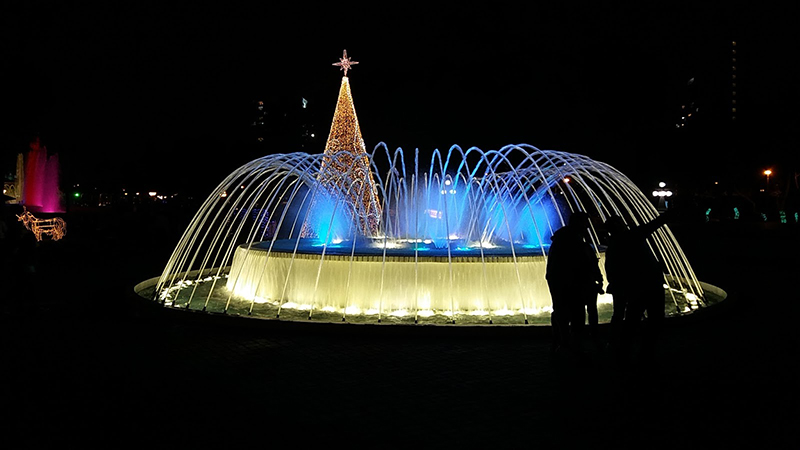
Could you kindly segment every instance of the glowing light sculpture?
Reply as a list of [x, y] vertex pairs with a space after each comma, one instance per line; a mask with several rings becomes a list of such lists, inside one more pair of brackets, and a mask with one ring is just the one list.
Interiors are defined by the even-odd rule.
[[331, 64], [335, 66], [339, 66], [344, 72], [344, 77], [347, 77], [347, 72], [353, 67], [351, 66], [359, 63], [355, 61], [351, 61], [351, 58], [347, 56], [346, 48], [343, 52], [343, 56], [339, 62]]
[[66, 223], [62, 218], [58, 217], [46, 219], [38, 219], [25, 207], [23, 207], [23, 214], [17, 215], [18, 221], [21, 221], [26, 228], [33, 233], [37, 241], [42, 241], [42, 236], [50, 236], [55, 241], [62, 239], [66, 233]]

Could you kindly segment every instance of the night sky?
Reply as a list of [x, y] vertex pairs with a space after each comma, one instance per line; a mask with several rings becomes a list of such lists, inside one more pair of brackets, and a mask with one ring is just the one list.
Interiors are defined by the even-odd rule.
[[[214, 184], [262, 151], [285, 154], [296, 149], [265, 145], [256, 150], [251, 144], [252, 101], [273, 97], [307, 99], [326, 136], [342, 74], [335, 66], [344, 48], [357, 64], [350, 74], [353, 97], [368, 150], [380, 141], [407, 151], [477, 146], [486, 150], [516, 143], [585, 154], [619, 168], [634, 179], [711, 177], [778, 164], [796, 171], [799, 92], [797, 15], [791, 10], [730, 1], [711, 6], [697, 2], [614, 2], [553, 2], [512, 6], [499, 2], [460, 2], [456, 6], [377, 2], [365, 8], [349, 2], [328, 2], [323, 6], [204, 2], [188, 7], [155, 2], [97, 2], [47, 5], [26, 1], [4, 6], [0, 18], [2, 91], [0, 143], [4, 173], [30, 137], [39, 134], [50, 151], [60, 153], [64, 181], [169, 190]], [[729, 123], [731, 42], [736, 40], [739, 111], [735, 127]], [[696, 123], [681, 133], [674, 128], [688, 94], [700, 105]]]

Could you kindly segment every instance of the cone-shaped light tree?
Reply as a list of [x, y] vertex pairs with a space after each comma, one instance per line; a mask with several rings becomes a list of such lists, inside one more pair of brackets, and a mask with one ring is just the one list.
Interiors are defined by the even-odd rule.
[[[373, 176], [370, 167], [370, 162], [362, 136], [353, 101], [347, 72], [355, 62], [350, 60], [345, 50], [339, 62], [332, 65], [340, 66], [344, 73], [341, 84], [338, 99], [324, 153], [320, 171], [317, 180], [319, 184], [326, 192], [344, 196], [350, 207], [350, 212], [357, 218], [363, 235], [370, 236], [377, 236], [381, 214], [381, 209]], [[309, 231], [306, 223], [303, 234], [310, 235]]]

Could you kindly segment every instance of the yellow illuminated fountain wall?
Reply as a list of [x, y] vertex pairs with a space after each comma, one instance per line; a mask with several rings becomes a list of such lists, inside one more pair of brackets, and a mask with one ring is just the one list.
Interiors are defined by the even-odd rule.
[[[292, 153], [269, 155], [247, 163], [226, 177], [204, 202], [183, 235], [159, 278], [138, 291], [168, 307], [271, 319], [366, 323], [453, 324], [548, 324], [551, 303], [544, 275], [551, 234], [565, 223], [573, 211], [585, 211], [597, 218], [596, 225], [615, 213], [633, 226], [654, 219], [658, 213], [648, 199], [628, 178], [609, 165], [578, 154], [538, 149], [527, 144], [511, 145], [495, 150], [465, 149], [455, 146], [421, 160], [418, 150], [408, 155], [400, 148], [390, 151], [382, 142], [367, 154], [359, 129], [348, 78], [344, 77], [326, 151], [320, 154]], [[664, 226], [653, 235], [651, 249], [664, 266], [664, 288], [668, 314], [683, 314], [707, 305], [713, 298], [706, 284], [699, 282], [669, 228]], [[603, 267], [603, 233], [593, 228], [589, 238]], [[601, 296], [601, 311], [610, 311], [609, 296]]]
[[[241, 298], [263, 303], [272, 302], [277, 307], [302, 309], [311, 315], [314, 310], [331, 318], [356, 320], [365, 315], [377, 320], [433, 320], [465, 322], [492, 322], [514, 316], [523, 321], [549, 311], [550, 301], [544, 276], [544, 256], [455, 256], [419, 256], [410, 251], [408, 256], [366, 256], [328, 255], [323, 261], [319, 255], [260, 251], [240, 247], [235, 254], [231, 271], [236, 276], [227, 278], [227, 288]], [[284, 302], [275, 301], [282, 298], [292, 300]]]

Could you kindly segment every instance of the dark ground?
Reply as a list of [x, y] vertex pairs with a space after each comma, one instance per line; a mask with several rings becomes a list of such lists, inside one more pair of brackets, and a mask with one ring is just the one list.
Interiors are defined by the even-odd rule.
[[720, 305], [685, 318], [668, 320], [656, 362], [619, 367], [608, 354], [596, 350], [585, 365], [551, 352], [548, 328], [531, 328], [508, 334], [393, 333], [359, 328], [353, 332], [308, 326], [285, 330], [269, 326], [237, 326], [213, 317], [160, 310], [131, 294], [134, 284], [159, 274], [185, 222], [147, 214], [123, 215], [87, 211], [64, 214], [69, 228], [65, 240], [32, 246], [34, 274], [12, 272], [24, 260], [17, 258], [5, 272], [0, 323], [3, 376], [0, 390], [4, 414], [0, 444], [4, 448], [50, 448], [66, 446], [114, 448], [137, 445], [173, 448], [223, 446], [227, 448], [302, 444], [386, 447], [437, 445], [467, 447], [546, 446], [551, 444], [612, 445], [677, 448], [744, 447], [774, 448], [793, 442], [798, 418], [797, 318], [800, 311], [796, 287], [800, 230], [797, 226], [746, 223], [681, 225], [672, 227], [701, 280], [725, 289], [730, 297]]

